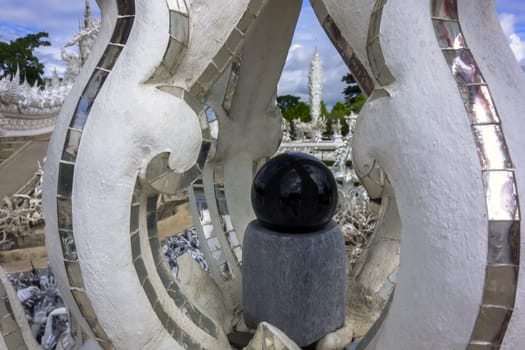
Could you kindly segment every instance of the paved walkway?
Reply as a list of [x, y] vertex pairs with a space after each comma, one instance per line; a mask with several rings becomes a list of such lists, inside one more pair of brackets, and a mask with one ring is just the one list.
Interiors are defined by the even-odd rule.
[[43, 165], [42, 161], [47, 152], [48, 140], [33, 140], [26, 143], [7, 159], [0, 164], [0, 200], [6, 196], [10, 196], [14, 194], [26, 184], [33, 176], [38, 169], [38, 161]]

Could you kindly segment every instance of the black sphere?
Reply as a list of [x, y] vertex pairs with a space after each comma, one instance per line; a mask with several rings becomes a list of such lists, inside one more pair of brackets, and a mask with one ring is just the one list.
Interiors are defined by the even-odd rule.
[[337, 186], [331, 171], [319, 159], [307, 154], [295, 152], [289, 152], [277, 156], [265, 163], [255, 176], [251, 192], [251, 200], [256, 216], [262, 224], [276, 231], [291, 233], [301, 233], [314, 232], [330, 222], [335, 212], [337, 203]]

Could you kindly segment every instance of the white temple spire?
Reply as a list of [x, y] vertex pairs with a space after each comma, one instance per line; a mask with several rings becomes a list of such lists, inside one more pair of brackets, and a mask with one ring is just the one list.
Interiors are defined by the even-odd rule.
[[311, 62], [309, 76], [309, 89], [310, 105], [312, 121], [315, 125], [321, 114], [322, 87], [323, 81], [322, 63], [316, 48]]

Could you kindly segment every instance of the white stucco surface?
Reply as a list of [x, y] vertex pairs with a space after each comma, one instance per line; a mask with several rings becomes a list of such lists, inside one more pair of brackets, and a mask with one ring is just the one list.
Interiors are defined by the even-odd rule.
[[109, 1], [97, 1], [102, 11], [102, 27], [97, 41], [93, 47], [91, 55], [81, 71], [74, 86], [66, 99], [58, 116], [48, 149], [44, 169], [43, 213], [46, 221], [46, 244], [48, 251], [49, 262], [57, 279], [57, 284], [62, 294], [65, 303], [69, 308], [71, 315], [77, 320], [88, 335], [92, 335], [88, 325], [82, 317], [70, 291], [64, 264], [60, 239], [58, 233], [56, 198], [58, 177], [58, 165], [70, 122], [77, 103], [86, 83], [97, 64], [111, 36], [113, 27], [116, 21], [117, 14], [116, 3]]
[[402, 226], [400, 268], [394, 299], [388, 316], [378, 337], [375, 349], [464, 349], [469, 341], [473, 326], [479, 311], [487, 261], [487, 219], [480, 164], [469, 121], [455, 81], [437, 43], [430, 18], [430, 1], [388, 1], [383, 11], [381, 38], [385, 60], [397, 81], [386, 87], [391, 96], [377, 99], [367, 103], [361, 112], [354, 141], [354, 163], [362, 172], [375, 158], [386, 173], [394, 190]]
[[[468, 1], [462, 1], [459, 7], [459, 15], [462, 20], [464, 32], [471, 50], [489, 87], [500, 118], [502, 127], [510, 154], [515, 167], [518, 194], [521, 200], [522, 220], [525, 197], [525, 125], [524, 121], [525, 111], [525, 104], [523, 98], [525, 94], [525, 76], [516, 62], [501, 30], [494, 1], [488, 1], [476, 4]], [[517, 296], [513, 315], [503, 343], [502, 349], [507, 350], [519, 349], [525, 346], [525, 336], [523, 332], [525, 328], [525, 259], [522, 254], [525, 250], [525, 225], [521, 222], [521, 254]]]

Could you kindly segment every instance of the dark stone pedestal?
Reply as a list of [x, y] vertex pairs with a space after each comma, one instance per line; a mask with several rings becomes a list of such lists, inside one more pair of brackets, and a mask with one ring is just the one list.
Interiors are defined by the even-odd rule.
[[346, 274], [346, 256], [343, 235], [336, 223], [332, 221], [322, 229], [311, 233], [283, 233], [270, 230], [255, 220], [248, 225], [245, 235], [243, 246], [243, 289], [244, 317], [249, 326], [255, 328], [259, 322], [266, 321], [282, 330], [300, 346], [306, 346], [315, 342], [325, 335], [343, 326], [345, 314]]

